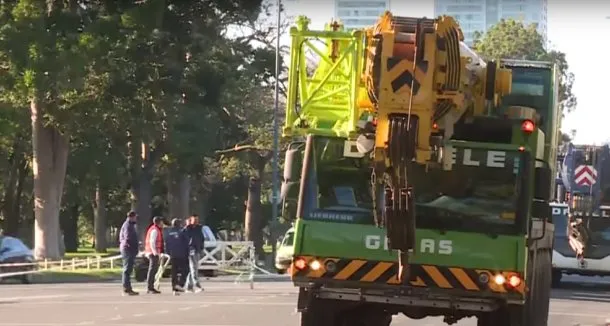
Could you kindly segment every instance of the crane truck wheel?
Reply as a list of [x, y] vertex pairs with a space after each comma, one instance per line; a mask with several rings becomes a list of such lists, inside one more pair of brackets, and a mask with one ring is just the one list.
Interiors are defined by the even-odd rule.
[[348, 307], [344, 305], [331, 300], [317, 299], [312, 299], [307, 306], [307, 309], [301, 313], [301, 326], [390, 326], [392, 319], [392, 313], [386, 311], [381, 307], [366, 304]]
[[555, 288], [557, 288], [561, 286], [561, 282], [563, 274], [562, 274], [561, 270], [553, 270], [552, 275], [552, 286]]
[[377, 306], [368, 306], [361, 306], [351, 309], [342, 311], [339, 317], [339, 322], [337, 326], [390, 326], [392, 319], [392, 314]]
[[306, 310], [301, 312], [300, 321], [300, 326], [340, 326], [336, 320], [337, 315], [334, 310], [339, 308], [332, 304], [332, 302], [327, 302], [323, 299], [318, 299], [312, 298], [307, 306]]
[[529, 291], [524, 305], [510, 305], [501, 307], [495, 311], [479, 315], [478, 318], [477, 326], [547, 326], [548, 322], [548, 318], [552, 277], [552, 256], [550, 250], [544, 249], [538, 251], [536, 266], [532, 266], [532, 256], [531, 254], [527, 265], [533, 267], [528, 269], [528, 279], [532, 280], [535, 272], [535, 280], [533, 286]]

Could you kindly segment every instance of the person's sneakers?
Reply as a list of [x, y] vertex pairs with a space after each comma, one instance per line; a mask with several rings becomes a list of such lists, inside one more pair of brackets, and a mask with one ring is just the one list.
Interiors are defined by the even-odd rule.
[[181, 291], [173, 290], [173, 295], [176, 296], [180, 295], [180, 293], [183, 293]]
[[183, 287], [177, 285], [177, 286], [174, 287], [174, 290], [179, 292], [183, 292], [185, 291]]
[[160, 294], [161, 292], [155, 289], [149, 289], [147, 292], [147, 294]]
[[132, 290], [124, 290], [123, 292], [123, 296], [135, 296], [139, 295], [139, 293]]

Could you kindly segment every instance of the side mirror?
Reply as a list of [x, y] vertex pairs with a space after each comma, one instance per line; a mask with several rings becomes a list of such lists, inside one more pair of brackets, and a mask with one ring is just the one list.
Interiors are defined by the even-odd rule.
[[282, 215], [286, 218], [296, 218], [296, 204], [299, 195], [301, 174], [304, 155], [304, 142], [292, 142], [289, 146], [285, 154], [284, 171], [283, 176], [284, 180], [281, 186], [281, 193]]
[[534, 198], [545, 201], [550, 202], [552, 194], [551, 184], [552, 178], [552, 172], [550, 168], [544, 167], [535, 167], [534, 179], [535, 185]]
[[[531, 206], [531, 213], [532, 217], [530, 221], [528, 233], [531, 241], [537, 241], [542, 239], [546, 236], [546, 231], [547, 221], [551, 221], [552, 217], [552, 210], [548, 202], [534, 199]], [[542, 222], [542, 228], [541, 232], [534, 232], [534, 227], [533, 218], [539, 218]]]

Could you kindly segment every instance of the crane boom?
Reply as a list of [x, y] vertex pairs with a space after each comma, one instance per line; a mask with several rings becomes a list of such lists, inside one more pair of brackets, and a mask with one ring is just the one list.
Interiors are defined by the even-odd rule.
[[444, 16], [434, 19], [395, 16], [387, 11], [372, 28], [366, 29], [367, 43], [367, 57], [365, 65], [365, 77], [367, 92], [376, 112], [376, 129], [374, 133], [374, 148], [373, 193], [379, 194], [383, 188], [383, 201], [375, 199], [382, 208], [374, 210], [379, 215], [376, 219], [387, 228], [391, 248], [400, 251], [401, 267], [407, 265], [408, 255], [415, 247], [415, 221], [413, 205], [413, 190], [408, 181], [409, 166], [414, 161], [418, 164], [440, 163], [442, 156], [442, 141], [451, 137], [454, 124], [468, 112], [472, 115], [483, 115], [487, 113], [486, 108], [496, 107], [500, 96], [510, 92], [510, 70], [502, 69], [492, 63], [483, 65], [484, 61], [462, 43], [463, 36], [456, 21], [452, 17]]

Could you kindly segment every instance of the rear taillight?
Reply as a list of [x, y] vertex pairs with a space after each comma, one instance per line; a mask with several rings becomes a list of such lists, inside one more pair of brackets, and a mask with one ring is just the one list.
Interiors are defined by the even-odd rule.
[[307, 263], [305, 259], [300, 257], [294, 260], [293, 264], [295, 268], [301, 270], [306, 268], [307, 267]]

